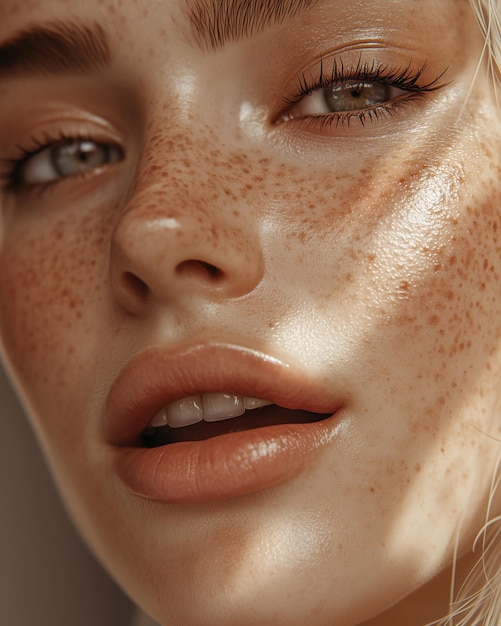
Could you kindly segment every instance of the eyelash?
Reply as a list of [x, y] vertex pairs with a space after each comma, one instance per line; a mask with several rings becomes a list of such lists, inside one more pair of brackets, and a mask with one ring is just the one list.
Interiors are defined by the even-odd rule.
[[[41, 194], [51, 187], [60, 183], [66, 179], [54, 179], [46, 182], [25, 186], [20, 180], [20, 174], [22, 169], [29, 159], [35, 156], [46, 149], [74, 142], [92, 142], [99, 143], [88, 134], [82, 133], [68, 134], [59, 130], [58, 134], [52, 135], [46, 132], [41, 139], [35, 138], [30, 139], [30, 143], [24, 146], [20, 145], [17, 146], [18, 154], [11, 158], [7, 159], [0, 159], [0, 191], [7, 192], [16, 192], [21, 190], [24, 192], [31, 192], [35, 190]], [[85, 177], [87, 171], [67, 177], [73, 179], [80, 177]]]
[[412, 70], [412, 63], [396, 68], [376, 62], [363, 62], [361, 58], [353, 69], [346, 69], [342, 60], [334, 59], [330, 73], [325, 70], [325, 59], [321, 59], [318, 67], [317, 74], [308, 75], [304, 72], [299, 76], [298, 85], [294, 93], [289, 96], [283, 98], [284, 111], [279, 118], [279, 123], [285, 121], [287, 109], [297, 104], [305, 97], [309, 96], [314, 92], [338, 84], [353, 82], [370, 82], [384, 84], [408, 92], [408, 96], [403, 96], [388, 102], [357, 110], [324, 114], [295, 118], [290, 118], [293, 122], [320, 126], [320, 129], [344, 126], [349, 126], [354, 119], [358, 119], [362, 126], [378, 121], [382, 118], [391, 116], [398, 107], [408, 103], [411, 99], [440, 89], [448, 83], [440, 81], [447, 72], [447, 68], [429, 82], [421, 84], [420, 82], [427, 67], [427, 62], [423, 63], [417, 70]]
[[[395, 68], [375, 62], [364, 62], [360, 59], [353, 69], [346, 69], [343, 62], [335, 59], [329, 73], [325, 69], [325, 62], [321, 58], [317, 75], [302, 73], [298, 79], [298, 85], [293, 95], [283, 98], [284, 112], [305, 97], [316, 91], [337, 84], [353, 82], [376, 82], [397, 88], [410, 94], [406, 97], [401, 97], [388, 102], [357, 110], [293, 118], [289, 121], [314, 125], [320, 131], [350, 125], [355, 118], [365, 127], [367, 123], [374, 123], [393, 114], [397, 108], [409, 102], [412, 96], [416, 97], [438, 90], [447, 84], [441, 81], [447, 69], [430, 82], [419, 84], [427, 67], [426, 62], [414, 72], [411, 64]], [[19, 153], [13, 158], [0, 160], [0, 174], [1, 190], [5, 192], [22, 190], [27, 191], [35, 190], [42, 192], [54, 185], [61, 183], [63, 179], [56, 179], [25, 188], [19, 179], [21, 171], [27, 161], [47, 148], [72, 142], [94, 141], [91, 136], [84, 133], [68, 134], [60, 132], [54, 136], [46, 134], [41, 140], [34, 138], [28, 146], [18, 146]], [[84, 177], [86, 172], [69, 177]], [[285, 122], [284, 113], [278, 123]]]

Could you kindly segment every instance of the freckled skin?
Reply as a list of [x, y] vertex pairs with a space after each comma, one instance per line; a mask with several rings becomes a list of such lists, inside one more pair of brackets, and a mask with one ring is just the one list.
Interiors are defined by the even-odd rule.
[[[288, 123], [275, 126], [256, 115], [258, 133], [240, 119], [239, 75], [229, 70], [241, 44], [208, 56], [183, 40], [181, 3], [99, 2], [86, 2], [87, 16], [117, 22], [112, 45], [132, 92], [133, 125], [123, 124], [126, 160], [79, 181], [68, 179], [44, 193], [3, 199], [0, 256], [0, 326], [2, 355], [20, 390], [72, 515], [92, 548], [135, 600], [163, 624], [330, 626], [419, 626], [445, 614], [456, 530], [461, 521], [459, 578], [467, 575], [472, 540], [482, 525], [501, 432], [501, 169], [499, 163], [501, 124], [485, 72], [480, 77], [461, 119], [457, 120], [483, 45], [468, 8], [446, 0], [440, 9], [430, 0], [433, 24], [414, 8], [415, 29], [430, 33], [430, 58], [453, 58], [448, 74], [458, 94], [402, 111], [367, 139], [359, 126], [323, 137]], [[344, 400], [342, 433], [329, 450], [294, 480], [269, 491], [208, 506], [186, 507], [138, 503], [112, 473], [109, 449], [102, 436], [104, 401], [115, 376], [133, 355], [151, 345], [174, 346], [222, 340], [259, 349], [308, 369]], [[24, 9], [9, 0], [1, 38], [31, 20], [68, 14], [65, 2], [54, 0]], [[0, 129], [0, 151], [20, 139]], [[184, 92], [176, 91], [176, 76], [195, 76]], [[279, 107], [266, 102], [271, 114]]]

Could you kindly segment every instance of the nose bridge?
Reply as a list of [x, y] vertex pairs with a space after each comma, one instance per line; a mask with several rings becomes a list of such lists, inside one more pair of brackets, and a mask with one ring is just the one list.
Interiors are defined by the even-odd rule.
[[[200, 167], [183, 150], [181, 155], [174, 150], [163, 165], [152, 161], [143, 163], [135, 188], [114, 229], [111, 250], [111, 279], [115, 292], [123, 306], [134, 313], [140, 312], [151, 299], [171, 303], [194, 295], [213, 300], [239, 297], [251, 292], [261, 280], [264, 266], [259, 240], [257, 216], [252, 214], [252, 208], [230, 188], [228, 181], [218, 177], [217, 166], [212, 159], [212, 168]], [[199, 161], [203, 152], [198, 151]]]

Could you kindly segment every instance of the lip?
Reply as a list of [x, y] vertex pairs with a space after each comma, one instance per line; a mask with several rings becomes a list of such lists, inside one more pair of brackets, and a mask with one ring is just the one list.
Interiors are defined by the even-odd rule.
[[[104, 426], [106, 439], [113, 447], [115, 469], [127, 488], [133, 493], [146, 499], [168, 503], [200, 503], [246, 495], [278, 485], [294, 477], [308, 467], [318, 454], [335, 436], [341, 402], [319, 382], [306, 375], [303, 370], [264, 353], [237, 345], [213, 343], [186, 347], [174, 351], [156, 347], [147, 349], [129, 361], [113, 383], [107, 399]], [[280, 407], [332, 415], [324, 420], [310, 423], [279, 424], [220, 435], [206, 440], [175, 443], [155, 448], [140, 447], [141, 435], [157, 412], [170, 402], [193, 394], [223, 392], [267, 399]]]

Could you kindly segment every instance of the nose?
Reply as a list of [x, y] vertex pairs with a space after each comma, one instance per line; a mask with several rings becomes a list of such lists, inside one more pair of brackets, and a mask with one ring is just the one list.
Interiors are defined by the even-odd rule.
[[212, 302], [244, 296], [254, 290], [263, 276], [263, 261], [257, 231], [252, 227], [249, 212], [243, 216], [238, 207], [225, 205], [224, 201], [213, 200], [210, 207], [200, 200], [181, 197], [173, 198], [168, 188], [158, 187], [144, 190], [133, 198], [123, 212], [114, 228], [111, 247], [111, 283], [117, 299], [124, 308], [134, 314], [141, 314], [152, 301], [172, 306], [201, 297]]

